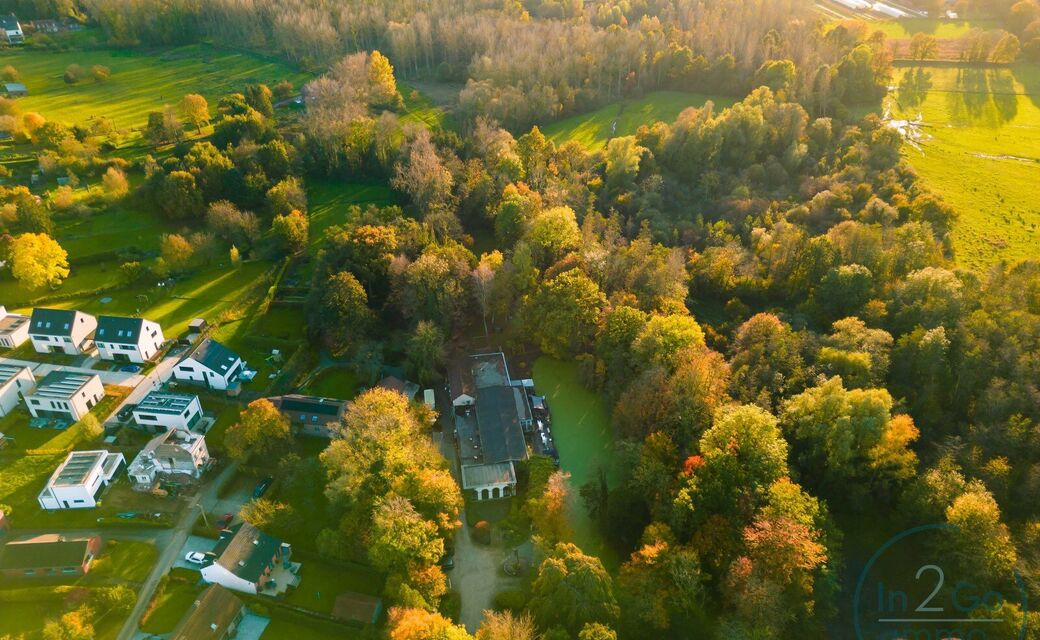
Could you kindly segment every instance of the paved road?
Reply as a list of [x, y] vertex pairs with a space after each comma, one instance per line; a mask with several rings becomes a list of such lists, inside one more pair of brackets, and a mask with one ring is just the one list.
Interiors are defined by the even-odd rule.
[[175, 365], [181, 358], [181, 354], [164, 357], [147, 375], [136, 375], [141, 379], [135, 382], [133, 390], [120, 405], [115, 408], [111, 415], [116, 415], [127, 404], [138, 404], [150, 392], [157, 389], [171, 377]]
[[177, 524], [169, 531], [170, 537], [160, 549], [159, 556], [150, 573], [138, 592], [138, 599], [128, 618], [117, 636], [117, 640], [132, 640], [136, 634], [140, 620], [148, 606], [161, 579], [175, 562], [180, 551], [190, 534], [194, 523], [199, 514], [199, 506], [213, 503], [217, 498], [217, 494], [222, 486], [232, 477], [237, 469], [237, 463], [232, 463], [219, 474], [206, 488], [191, 499]]
[[135, 387], [145, 378], [140, 374], [125, 372], [96, 370], [84, 367], [77, 367], [6, 358], [0, 358], [0, 364], [5, 364], [16, 366], [30, 367], [33, 371], [34, 376], [38, 379], [53, 371], [58, 370], [77, 373], [96, 374], [100, 376], [104, 384]]

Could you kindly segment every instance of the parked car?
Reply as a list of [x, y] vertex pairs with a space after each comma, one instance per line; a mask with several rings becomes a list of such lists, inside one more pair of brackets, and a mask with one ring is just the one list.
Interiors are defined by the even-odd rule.
[[452, 570], [455, 566], [454, 562], [454, 558], [450, 556], [444, 556], [440, 561], [440, 566], [443, 570], [448, 571]]
[[141, 371], [142, 367], [136, 364], [129, 364], [121, 367], [119, 369], [120, 372], [137, 373]]
[[187, 553], [185, 557], [185, 561], [192, 564], [200, 565], [204, 564], [206, 560], [206, 555], [202, 552], [196, 551], [192, 551]]
[[127, 421], [131, 419], [133, 410], [136, 408], [137, 404], [126, 404], [117, 414], [117, 419], [121, 422]]
[[258, 483], [254, 489], [253, 496], [254, 500], [255, 499], [262, 497], [266, 492], [269, 489], [270, 485], [273, 481], [273, 477], [267, 477], [262, 480]]

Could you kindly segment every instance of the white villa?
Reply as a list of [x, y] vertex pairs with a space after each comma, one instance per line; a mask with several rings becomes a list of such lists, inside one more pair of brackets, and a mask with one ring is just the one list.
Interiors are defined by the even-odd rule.
[[172, 429], [189, 431], [204, 417], [199, 397], [193, 394], [172, 393], [157, 391], [153, 391], [147, 394], [133, 410], [133, 417], [137, 424], [144, 429], [156, 433]]
[[56, 370], [43, 377], [32, 392], [24, 395], [26, 405], [33, 417], [43, 417], [79, 420], [104, 397], [105, 391], [100, 377], [96, 375]]
[[159, 351], [165, 340], [161, 327], [156, 323], [146, 319], [111, 316], [99, 316], [97, 323], [97, 327], [94, 341], [99, 351], [99, 358], [121, 362], [142, 363], [154, 357]]
[[35, 308], [32, 313], [29, 332], [29, 336], [37, 353], [64, 353], [68, 355], [76, 355], [93, 350], [93, 336], [98, 323], [94, 316], [73, 310]]

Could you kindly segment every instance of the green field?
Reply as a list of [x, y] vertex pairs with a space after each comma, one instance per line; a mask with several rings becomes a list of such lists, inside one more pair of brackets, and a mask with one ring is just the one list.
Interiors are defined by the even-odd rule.
[[579, 495], [579, 488], [587, 482], [596, 481], [601, 467], [607, 472], [609, 482], [612, 476], [614, 436], [611, 429], [608, 409], [600, 396], [584, 387], [578, 380], [577, 363], [565, 362], [542, 356], [534, 364], [534, 379], [537, 391], [547, 397], [551, 412], [552, 432], [560, 458], [560, 468], [571, 474], [571, 487], [569, 515], [576, 543], [587, 552], [598, 556], [609, 566], [617, 566], [617, 555], [605, 544], [588, 515]]
[[884, 20], [869, 22], [871, 29], [882, 32], [891, 39], [906, 39], [911, 38], [918, 33], [924, 33], [934, 36], [939, 39], [956, 39], [964, 37], [974, 28], [987, 30], [997, 28], [1001, 25], [995, 20], [949, 20], [933, 18], [909, 18], [900, 20]]
[[927, 136], [919, 151], [907, 145], [903, 154], [922, 177], [924, 184], [938, 193], [961, 214], [954, 228], [953, 240], [958, 264], [979, 270], [1000, 260], [1016, 260], [1040, 257], [1040, 203], [1036, 191], [1040, 181], [1040, 66], [1020, 65], [1010, 69], [967, 69], [939, 68], [899, 69], [896, 88], [887, 101], [895, 118], [923, 118], [923, 132]]
[[[595, 111], [563, 119], [543, 127], [544, 134], [559, 144], [574, 140], [591, 149], [601, 149], [611, 137], [634, 134], [641, 125], [649, 125], [659, 121], [672, 122], [687, 107], [701, 107], [709, 100], [713, 101], [717, 109], [730, 106], [736, 101], [731, 97], [713, 96], [697, 93], [673, 91], [659, 91], [648, 94], [639, 100], [628, 100], [607, 105]], [[616, 131], [612, 131], [615, 119], [617, 123]]]
[[346, 367], [331, 367], [320, 372], [307, 386], [307, 393], [332, 398], [350, 400], [358, 393], [359, 381], [356, 372]]
[[[199, 93], [206, 97], [213, 112], [219, 98], [228, 92], [241, 90], [246, 84], [260, 82], [272, 85], [282, 79], [289, 79], [297, 87], [310, 76], [296, 71], [287, 65], [246, 54], [226, 51], [203, 45], [193, 45], [171, 49], [152, 55], [129, 50], [96, 50], [61, 53], [25, 50], [6, 52], [0, 56], [0, 66], [12, 65], [19, 71], [30, 94], [18, 101], [23, 111], [37, 111], [47, 118], [72, 124], [83, 123], [94, 117], [102, 116], [110, 118], [118, 129], [138, 127], [146, 123], [148, 112], [160, 109], [167, 104], [176, 106], [186, 93]], [[62, 75], [70, 64], [79, 64], [88, 76], [74, 85], [65, 84]], [[92, 65], [104, 65], [112, 71], [108, 81], [97, 84], [89, 74]]]
[[392, 189], [383, 182], [364, 182], [327, 179], [329, 180], [307, 180], [308, 209], [310, 224], [309, 230], [312, 250], [316, 251], [324, 239], [325, 231], [334, 224], [342, 224], [348, 221], [347, 211], [352, 204], [362, 206], [373, 204], [382, 206], [396, 203], [397, 199]]

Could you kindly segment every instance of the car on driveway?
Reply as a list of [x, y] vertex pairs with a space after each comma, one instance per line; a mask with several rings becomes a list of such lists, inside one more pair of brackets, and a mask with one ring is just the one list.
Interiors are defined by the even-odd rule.
[[117, 415], [117, 419], [121, 422], [125, 422], [131, 419], [134, 410], [137, 406], [137, 404], [127, 404], [122, 408], [121, 408]]
[[453, 569], [455, 565], [453, 557], [447, 555], [441, 558], [439, 565], [444, 571], [449, 571]]
[[273, 477], [266, 477], [258, 483], [254, 489], [253, 494], [253, 498], [257, 499], [263, 496], [269, 488], [271, 483], [273, 482]]
[[192, 564], [201, 565], [205, 564], [206, 560], [206, 556], [203, 552], [195, 551], [190, 551], [185, 556], [185, 561]]
[[141, 371], [142, 367], [136, 364], [128, 364], [130, 365], [125, 365], [119, 368], [119, 372], [137, 373]]

